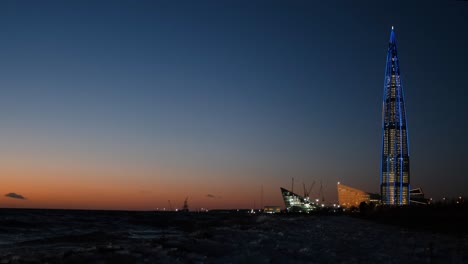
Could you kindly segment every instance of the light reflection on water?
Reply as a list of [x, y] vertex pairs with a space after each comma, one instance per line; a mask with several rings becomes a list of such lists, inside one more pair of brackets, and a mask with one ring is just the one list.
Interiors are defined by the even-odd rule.
[[181, 233], [176, 231], [160, 230], [130, 230], [129, 233], [129, 238], [134, 239], [155, 239], [163, 237], [177, 237], [182, 235]]

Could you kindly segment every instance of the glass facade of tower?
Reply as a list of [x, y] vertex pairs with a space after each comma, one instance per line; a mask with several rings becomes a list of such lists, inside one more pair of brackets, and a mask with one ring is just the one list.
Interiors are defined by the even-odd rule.
[[410, 181], [409, 152], [406, 113], [403, 89], [400, 76], [399, 60], [398, 59], [395, 33], [392, 27], [388, 49], [385, 74], [382, 116], [382, 133], [381, 178], [381, 183], [380, 187], [382, 203], [392, 205], [405, 205], [409, 204], [409, 189]]

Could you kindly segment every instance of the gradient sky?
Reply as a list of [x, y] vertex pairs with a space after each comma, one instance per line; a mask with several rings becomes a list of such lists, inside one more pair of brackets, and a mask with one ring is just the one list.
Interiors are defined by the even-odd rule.
[[[428, 197], [468, 195], [467, 171], [468, 95], [468, 3], [463, 1], [410, 1], [395, 2], [307, 1], [0, 1], [0, 207], [29, 207], [151, 210], [168, 206], [168, 199], [179, 208], [187, 195], [191, 208], [232, 208], [259, 206], [261, 185], [264, 187], [264, 205], [283, 205], [279, 187], [291, 187], [291, 176], [296, 179], [296, 191], [302, 182], [317, 182], [312, 194], [316, 197], [322, 179], [327, 201], [336, 202], [336, 181], [377, 193], [379, 189], [381, 110], [386, 52], [391, 25], [395, 26], [403, 84], [405, 89], [411, 152], [411, 187], [421, 186]], [[23, 195], [27, 200], [9, 198], [3, 195], [12, 192]]]

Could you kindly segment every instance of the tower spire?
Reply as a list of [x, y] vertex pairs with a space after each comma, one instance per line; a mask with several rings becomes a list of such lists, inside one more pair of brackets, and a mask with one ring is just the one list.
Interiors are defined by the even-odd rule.
[[[395, 34], [394, 27], [392, 26], [390, 34], [390, 41], [389, 39], [390, 44], [396, 45], [396, 38]], [[395, 48], [396, 50], [396, 47]]]

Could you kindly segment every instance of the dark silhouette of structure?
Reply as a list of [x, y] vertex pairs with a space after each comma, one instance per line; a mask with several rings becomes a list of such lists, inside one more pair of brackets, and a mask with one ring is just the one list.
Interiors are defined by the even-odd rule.
[[184, 203], [182, 209], [179, 211], [185, 212], [189, 212], [188, 199], [188, 197], [186, 197], [184, 201]]

